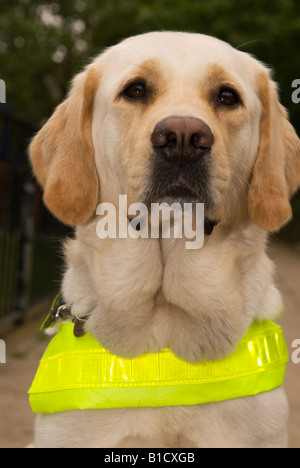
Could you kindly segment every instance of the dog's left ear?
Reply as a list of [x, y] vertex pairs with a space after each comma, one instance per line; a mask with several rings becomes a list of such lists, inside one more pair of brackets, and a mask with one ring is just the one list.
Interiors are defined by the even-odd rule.
[[250, 216], [259, 226], [270, 232], [276, 232], [292, 218], [290, 199], [300, 185], [300, 141], [294, 129], [288, 120], [287, 112], [279, 101], [277, 87], [270, 77], [270, 72], [262, 66], [257, 78], [259, 93], [263, 108], [260, 133], [260, 144], [259, 151], [253, 171], [248, 198]]
[[75, 226], [86, 222], [92, 215], [95, 210], [99, 195], [99, 183], [95, 163], [91, 129], [94, 100], [99, 83], [99, 76], [95, 68], [90, 67], [75, 78], [68, 97], [56, 110], [53, 115], [32, 141], [29, 151], [31, 163], [35, 174], [44, 190], [44, 202], [53, 214], [67, 225]]

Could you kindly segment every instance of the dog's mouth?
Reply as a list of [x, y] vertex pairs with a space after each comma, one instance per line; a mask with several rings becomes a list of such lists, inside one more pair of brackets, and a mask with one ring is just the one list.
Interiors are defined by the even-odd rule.
[[[205, 235], [210, 236], [215, 228], [219, 223], [219, 220], [214, 219], [214, 217], [209, 216], [209, 204], [204, 196], [202, 199], [201, 193], [198, 193], [197, 189], [189, 186], [184, 180], [179, 180], [181, 181], [172, 182], [163, 186], [161, 185], [159, 190], [151, 190], [147, 193], [148, 197], [143, 197], [143, 201], [151, 214], [151, 205], [167, 203], [169, 205], [180, 204], [183, 211], [184, 211], [186, 203], [192, 205], [193, 211], [197, 203], [204, 203], [206, 212], [208, 212], [204, 219], [204, 229]], [[138, 231], [142, 228], [140, 222], [133, 221], [133, 218], [129, 218], [129, 220], [135, 230]], [[149, 196], [150, 192], [152, 196]]]
[[176, 183], [168, 187], [166, 187], [165, 193], [161, 195], [167, 198], [171, 198], [175, 201], [183, 202], [184, 201], [193, 201], [197, 200], [198, 196], [197, 195], [192, 188], [189, 187], [185, 184], [180, 183]]
[[186, 181], [182, 178], [179, 178], [175, 181], [165, 181], [165, 183], [161, 183], [154, 188], [154, 185], [149, 193], [148, 191], [147, 204], [164, 202], [173, 203], [175, 202], [183, 204], [185, 202], [195, 203], [197, 202], [199, 203], [204, 202], [199, 195], [200, 195], [195, 187], [193, 187]]
[[[141, 196], [141, 200], [147, 207], [150, 211], [152, 204], [160, 204], [167, 203], [170, 207], [174, 204], [180, 204], [182, 211], [191, 209], [191, 204], [193, 212], [192, 218], [195, 219], [194, 216], [197, 204], [204, 204], [205, 217], [204, 224], [205, 235], [210, 235], [219, 221], [215, 217], [215, 203], [211, 186], [210, 165], [205, 157], [197, 164], [193, 165], [189, 165], [183, 168], [176, 165], [167, 165], [161, 160], [153, 156], [151, 159], [150, 174], [148, 181], [147, 188]], [[189, 207], [184, 205], [189, 203]]]

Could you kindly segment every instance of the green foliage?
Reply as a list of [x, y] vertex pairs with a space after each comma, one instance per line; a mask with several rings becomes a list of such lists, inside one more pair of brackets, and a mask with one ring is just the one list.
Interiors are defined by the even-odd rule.
[[112, 45], [129, 36], [155, 30], [180, 30], [203, 33], [216, 36], [249, 53], [253, 54], [275, 70], [274, 76], [280, 87], [282, 103], [288, 108], [294, 126], [300, 130], [300, 105], [293, 104], [291, 98], [292, 91], [291, 84], [296, 78], [300, 79], [299, 47], [300, 41], [300, 2], [296, 0], [152, 0], [43, 0], [1, 0], [0, 13], [0, 76], [7, 83], [7, 97], [19, 117], [37, 126], [47, 119], [55, 107], [66, 94], [71, 78], [96, 55], [104, 48]]
[[183, 30], [214, 35], [245, 51], [254, 54], [276, 70], [275, 77], [281, 86], [283, 103], [289, 108], [294, 124], [300, 125], [299, 109], [291, 100], [291, 84], [294, 79], [300, 78], [298, 45], [300, 41], [300, 3], [295, 0], [209, 0], [201, 0], [196, 2], [184, 0], [67, 0], [63, 2], [28, 0], [1, 0], [0, 27], [0, 46], [1, 78], [7, 82], [7, 96], [17, 115], [38, 125], [47, 118], [66, 93], [70, 79], [88, 62], [89, 58], [99, 53], [103, 48], [114, 44], [128, 36], [155, 30]]

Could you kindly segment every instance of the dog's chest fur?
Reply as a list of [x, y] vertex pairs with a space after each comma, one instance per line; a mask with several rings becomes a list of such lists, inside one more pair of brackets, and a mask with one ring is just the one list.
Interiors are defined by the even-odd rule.
[[278, 312], [280, 308], [280, 296], [272, 282], [273, 267], [264, 252], [265, 240], [257, 227], [251, 225], [231, 235], [216, 229], [211, 237], [205, 239], [204, 248], [197, 250], [185, 250], [185, 239], [116, 239], [98, 240], [92, 226], [78, 230], [78, 239], [67, 244], [67, 259], [69, 267], [64, 278], [63, 293], [66, 300], [73, 304], [75, 314], [89, 315], [87, 330], [112, 352], [127, 357], [133, 357], [145, 352], [153, 352], [169, 346], [175, 354], [184, 359], [193, 362], [205, 359], [218, 359], [231, 352], [254, 318], [261, 318]]

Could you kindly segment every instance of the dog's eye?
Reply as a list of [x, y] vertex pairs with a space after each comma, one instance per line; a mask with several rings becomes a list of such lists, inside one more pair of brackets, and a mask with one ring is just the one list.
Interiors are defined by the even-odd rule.
[[232, 107], [230, 108], [237, 107], [240, 103], [241, 105], [241, 100], [237, 92], [229, 88], [222, 88], [220, 91], [218, 98], [218, 104], [227, 107]]
[[146, 86], [144, 82], [140, 81], [132, 83], [123, 91], [124, 96], [130, 100], [141, 100], [145, 98], [146, 94]]

